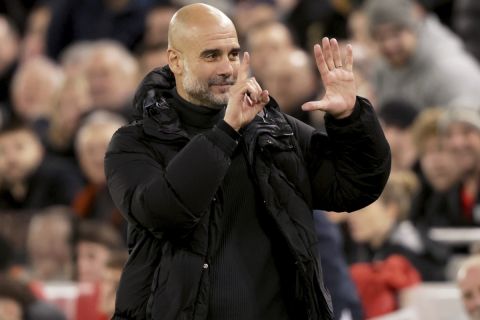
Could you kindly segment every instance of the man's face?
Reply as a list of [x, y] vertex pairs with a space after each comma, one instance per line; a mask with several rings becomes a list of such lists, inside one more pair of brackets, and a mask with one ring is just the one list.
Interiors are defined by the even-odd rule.
[[468, 174], [476, 170], [479, 165], [480, 155], [480, 131], [468, 123], [457, 122], [449, 125], [445, 134], [445, 141], [447, 149], [454, 155], [455, 161], [463, 174]]
[[82, 282], [93, 282], [102, 281], [106, 271], [108, 261], [110, 257], [110, 250], [105, 246], [97, 243], [82, 241], [77, 244], [77, 260], [78, 280]]
[[215, 108], [221, 108], [227, 104], [230, 96], [229, 89], [236, 81], [240, 59], [239, 60], [240, 48], [235, 30], [233, 26], [229, 27], [215, 29], [211, 27], [205, 27], [198, 31], [194, 40], [189, 47], [185, 47], [184, 51], [180, 52], [183, 68], [178, 85], [177, 90], [183, 91], [189, 101], [193, 103]]
[[435, 190], [440, 191], [445, 191], [454, 183], [458, 176], [458, 173], [456, 169], [454, 155], [445, 148], [440, 138], [436, 136], [433, 136], [426, 139], [424, 149], [420, 157], [420, 164], [425, 177]]
[[19, 320], [23, 319], [23, 313], [21, 305], [16, 301], [12, 299], [8, 298], [0, 297], [0, 320]]
[[38, 167], [43, 157], [43, 151], [39, 141], [34, 135], [34, 133], [26, 129], [19, 129], [0, 135], [0, 174], [8, 183], [16, 183], [21, 182]]
[[118, 128], [118, 124], [103, 124], [94, 125], [90, 126], [86, 131], [82, 132], [77, 141], [77, 148], [79, 161], [83, 172], [90, 182], [99, 185], [105, 184], [104, 163], [104, 159], [107, 148], [111, 138], [114, 133]]
[[474, 266], [467, 269], [465, 275], [459, 280], [458, 285], [460, 289], [462, 295], [462, 299], [465, 307], [472, 320], [480, 320], [480, 266]]
[[390, 64], [394, 67], [400, 67], [406, 64], [415, 51], [417, 40], [415, 33], [409, 29], [396, 26], [392, 24], [384, 24], [376, 27], [374, 33], [373, 37], [377, 44], [381, 53]]

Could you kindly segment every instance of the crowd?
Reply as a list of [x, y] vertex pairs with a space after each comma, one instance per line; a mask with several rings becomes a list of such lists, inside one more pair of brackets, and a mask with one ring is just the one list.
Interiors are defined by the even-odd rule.
[[[336, 37], [343, 48], [348, 42], [353, 45], [358, 94], [372, 101], [392, 151], [392, 171], [382, 196], [368, 207], [353, 213], [314, 212], [326, 285], [331, 293], [336, 319], [364, 319], [392, 312], [398, 308], [397, 295], [404, 288], [423, 282], [457, 281], [468, 314], [474, 319], [480, 319], [480, 257], [477, 243], [457, 245], [446, 244], [431, 236], [434, 228], [480, 228], [480, 6], [477, 0], [212, 0], [207, 2], [227, 13], [235, 23], [242, 48], [250, 53], [252, 74], [279, 104], [282, 111], [324, 131], [323, 113], [303, 112], [300, 105], [323, 95], [322, 83], [313, 60], [313, 44], [324, 36]], [[122, 268], [128, 258], [126, 246], [126, 221], [113, 203], [105, 182], [104, 157], [113, 132], [134, 120], [132, 101], [141, 79], [153, 69], [167, 64], [167, 32], [170, 19], [179, 7], [195, 0], [4, 0], [0, 8], [0, 319], [16, 320], [25, 319], [109, 319], [113, 313], [116, 289]], [[76, 291], [74, 308], [51, 296], [51, 288], [72, 283]], [[469, 258], [451, 273], [453, 257]]]

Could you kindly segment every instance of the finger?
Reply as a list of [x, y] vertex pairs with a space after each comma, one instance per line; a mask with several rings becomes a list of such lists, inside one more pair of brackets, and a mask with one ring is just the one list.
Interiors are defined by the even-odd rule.
[[314, 47], [315, 60], [316, 60], [317, 67], [322, 77], [323, 78], [328, 72], [328, 67], [325, 61], [325, 59], [323, 55], [322, 50], [320, 45], [316, 44]]
[[261, 103], [266, 104], [270, 101], [269, 94], [268, 90], [263, 90], [261, 94]]
[[249, 81], [249, 82], [246, 83], [246, 89], [245, 91], [254, 103], [258, 103], [260, 99], [261, 89], [259, 92], [258, 90], [254, 84]]
[[346, 51], [345, 66], [346, 70], [351, 71], [353, 71], [353, 49], [351, 44], [348, 44], [346, 47]]
[[322, 40], [322, 49], [325, 61], [327, 65], [329, 70], [333, 70], [335, 67], [333, 59], [332, 52], [329, 39], [326, 37], [325, 36]]
[[257, 88], [259, 95], [261, 94], [263, 90], [260, 86], [255, 77], [252, 77], [251, 80], [252, 84]]
[[307, 111], [319, 110], [326, 111], [327, 107], [327, 104], [322, 100], [318, 101], [310, 101], [302, 105], [302, 110]]
[[342, 63], [341, 55], [339, 45], [336, 39], [331, 39], [330, 42], [332, 50], [333, 59], [335, 66], [335, 67], [340, 68], [343, 66]]
[[256, 99], [256, 102], [260, 101], [260, 96], [262, 92], [262, 90], [260, 86], [254, 77], [253, 77], [249, 79], [249, 83], [252, 87], [254, 91], [253, 93]]
[[238, 73], [237, 80], [240, 81], [245, 80], [249, 77], [250, 71], [250, 59], [249, 54], [248, 52], [244, 52], [242, 61], [241, 62]]

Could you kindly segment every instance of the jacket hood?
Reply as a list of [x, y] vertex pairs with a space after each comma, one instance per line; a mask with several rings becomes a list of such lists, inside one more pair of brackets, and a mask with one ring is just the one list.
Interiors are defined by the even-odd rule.
[[154, 69], [146, 75], [138, 87], [135, 94], [133, 102], [134, 108], [133, 118], [136, 120], [140, 120], [147, 116], [151, 113], [157, 102], [158, 97], [161, 97], [160, 92], [170, 90], [175, 87], [175, 77], [167, 64], [163, 67]]

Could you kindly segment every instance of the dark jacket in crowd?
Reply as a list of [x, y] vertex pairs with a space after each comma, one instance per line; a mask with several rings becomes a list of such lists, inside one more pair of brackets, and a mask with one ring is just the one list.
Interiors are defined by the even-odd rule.
[[34, 209], [42, 209], [54, 205], [71, 205], [75, 196], [83, 186], [84, 182], [78, 170], [62, 159], [51, 157], [45, 157], [38, 168], [26, 179], [26, 195], [24, 199], [17, 199], [13, 196], [8, 188], [0, 186], [0, 210]]
[[471, 208], [464, 205], [464, 199], [462, 183], [458, 183], [445, 192], [436, 192], [430, 186], [425, 186], [422, 190], [416, 197], [413, 203], [411, 217], [412, 222], [421, 230], [428, 232], [429, 228], [440, 227], [450, 228], [459, 227], [476, 227], [480, 226], [480, 197], [477, 195], [476, 199], [472, 199]]
[[130, 0], [128, 5], [120, 11], [114, 12], [108, 8], [103, 0], [80, 0], [76, 1], [64, 0], [53, 1], [52, 16], [47, 35], [47, 53], [52, 59], [57, 59], [62, 50], [72, 43], [78, 41], [82, 41], [106, 39], [112, 39], [120, 42], [128, 49], [132, 50], [140, 43], [144, 30], [145, 7], [137, 3], [137, 1]]
[[327, 275], [324, 279], [325, 285], [330, 292], [333, 307], [334, 319], [341, 319], [342, 312], [349, 312], [352, 320], [360, 320], [364, 319], [361, 303], [355, 285], [350, 276], [349, 271], [342, 249], [342, 236], [337, 226], [330, 221], [324, 212], [318, 211], [314, 211], [314, 218], [315, 228], [318, 238], [318, 254], [321, 258], [321, 262], [322, 272]]
[[[122, 128], [113, 136], [105, 160], [107, 181], [113, 199], [129, 223], [129, 245], [130, 257], [124, 269], [118, 291], [114, 319], [212, 319], [211, 300], [219, 298], [211, 288], [218, 285], [214, 273], [218, 250], [224, 246], [224, 221], [232, 213], [223, 209], [234, 206], [224, 193], [229, 187], [223, 178], [229, 177], [230, 166], [241, 158], [246, 165], [237, 176], [237, 180], [250, 182], [252, 189], [242, 191], [253, 196], [255, 210], [267, 240], [271, 240], [271, 255], [275, 256], [275, 268], [265, 276], [278, 272], [284, 304], [290, 319], [332, 319], [331, 302], [323, 283], [313, 218], [313, 209], [355, 211], [377, 199], [387, 180], [390, 169], [390, 154], [388, 145], [370, 104], [364, 98], [358, 98], [352, 116], [339, 120], [326, 115], [327, 136], [300, 122], [281, 113], [274, 99], [265, 107], [262, 117], [258, 116], [242, 130], [240, 136], [220, 118], [216, 126], [195, 135], [188, 134], [174, 105], [179, 101], [170, 97], [175, 84], [173, 75], [167, 66], [148, 74], [137, 92], [134, 103], [140, 118], [135, 122]], [[250, 269], [238, 269], [253, 259], [261, 259], [254, 248], [237, 263], [229, 261], [232, 270], [228, 283], [224, 283], [226, 297], [235, 296], [242, 283], [250, 281]], [[255, 291], [245, 305], [244, 314], [236, 314], [232, 319], [267, 318], [247, 315], [267, 298]], [[236, 244], [240, 246], [250, 239], [250, 228]], [[257, 284], [262, 292], [269, 290], [269, 282]], [[239, 207], [246, 204], [241, 201], [242, 192], [237, 193]], [[264, 242], [258, 242], [258, 248], [266, 247]]]

